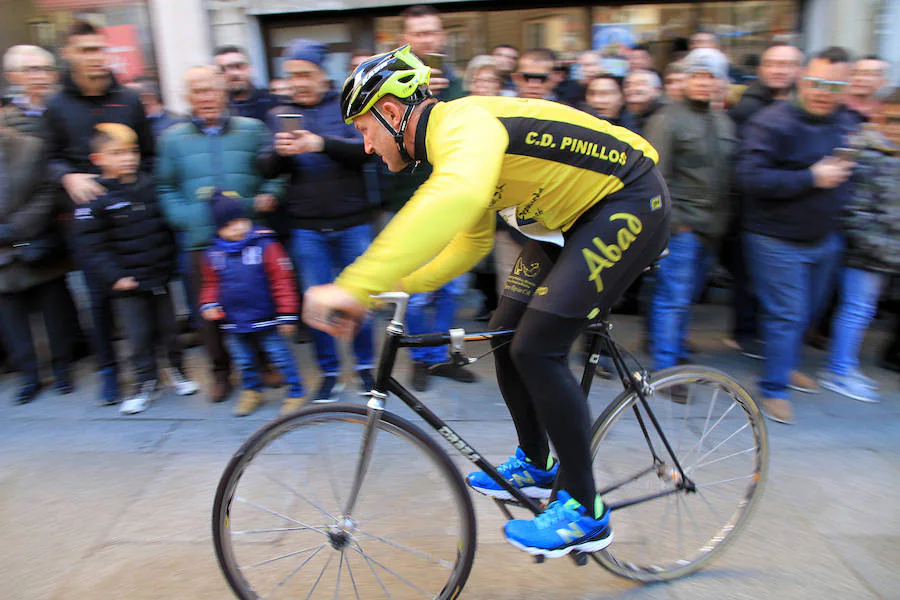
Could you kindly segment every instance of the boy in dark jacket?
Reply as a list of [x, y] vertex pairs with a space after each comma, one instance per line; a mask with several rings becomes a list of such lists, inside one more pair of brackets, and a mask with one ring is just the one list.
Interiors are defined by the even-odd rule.
[[184, 377], [182, 351], [177, 341], [174, 311], [167, 287], [175, 269], [175, 250], [174, 239], [163, 218], [151, 178], [138, 170], [140, 161], [137, 136], [129, 126], [116, 123], [98, 124], [91, 142], [91, 160], [102, 172], [100, 183], [106, 191], [88, 204], [78, 207], [75, 212], [75, 234], [80, 254], [91, 276], [113, 294], [130, 346], [135, 383], [133, 395], [122, 404], [120, 412], [132, 415], [146, 410], [152, 400], [157, 384], [156, 354], [160, 346], [166, 350], [170, 367], [166, 372], [178, 395], [189, 395], [198, 391], [198, 385]]
[[850, 398], [865, 402], [878, 402], [877, 382], [861, 373], [859, 366], [859, 352], [866, 330], [874, 317], [882, 290], [891, 275], [900, 273], [900, 92], [895, 91], [860, 134], [851, 138], [851, 145], [858, 150], [851, 186], [850, 200], [844, 211], [842, 222], [847, 244], [840, 279], [840, 301], [833, 320], [830, 353], [827, 367], [819, 373], [819, 382], [824, 387]]
[[292, 264], [282, 246], [277, 242], [273, 231], [255, 228], [245, 212], [241, 199], [218, 193], [210, 198], [212, 215], [218, 234], [206, 255], [200, 299], [201, 311], [204, 319], [219, 322], [221, 330], [227, 332], [226, 343], [235, 364], [240, 368], [243, 391], [234, 412], [235, 416], [245, 416], [255, 411], [263, 401], [260, 368], [256, 356], [258, 347], [280, 371], [290, 387], [280, 413], [287, 414], [300, 408], [306, 402], [303, 385], [289, 345], [284, 338], [290, 338], [295, 332], [299, 309], [299, 301]]

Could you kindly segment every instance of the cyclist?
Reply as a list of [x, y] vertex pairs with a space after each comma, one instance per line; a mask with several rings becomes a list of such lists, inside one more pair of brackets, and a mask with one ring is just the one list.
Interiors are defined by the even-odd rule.
[[[666, 246], [669, 234], [670, 199], [656, 167], [658, 155], [650, 144], [632, 132], [555, 102], [498, 97], [471, 97], [440, 103], [428, 93], [430, 70], [405, 46], [362, 62], [345, 82], [341, 96], [342, 117], [362, 132], [367, 153], [378, 153], [393, 173], [423, 161], [433, 166], [433, 173], [360, 258], [344, 270], [333, 284], [310, 288], [304, 299], [304, 319], [311, 325], [334, 335], [348, 336], [365, 315], [371, 295], [399, 288], [411, 293], [433, 290], [467, 271], [492, 248], [496, 211], [530, 238], [509, 277], [490, 328], [517, 328], [511, 344], [496, 347], [495, 360], [498, 382], [518, 433], [519, 449], [497, 469], [531, 498], [549, 498], [557, 473], [562, 479], [557, 497], [533, 520], [510, 520], [504, 528], [508, 541], [529, 553], [553, 557], [575, 551], [594, 552], [610, 544], [609, 511], [595, 491], [590, 454], [590, 417], [587, 402], [568, 366], [567, 356], [574, 341], [592, 319], [609, 307]], [[493, 498], [509, 496], [483, 472], [468, 475], [470, 487]], [[551, 458], [549, 443], [553, 444], [559, 462]]]

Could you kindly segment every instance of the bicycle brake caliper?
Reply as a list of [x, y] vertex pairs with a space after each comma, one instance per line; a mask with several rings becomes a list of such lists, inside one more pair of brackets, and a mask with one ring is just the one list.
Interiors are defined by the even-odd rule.
[[466, 356], [464, 347], [465, 339], [465, 330], [461, 328], [449, 329], [450, 339], [450, 352], [451, 362], [457, 366], [466, 366], [475, 361]]

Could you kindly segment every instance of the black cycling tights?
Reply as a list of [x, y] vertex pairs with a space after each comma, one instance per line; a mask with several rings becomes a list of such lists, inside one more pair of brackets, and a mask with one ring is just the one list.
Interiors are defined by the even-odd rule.
[[528, 458], [541, 467], [545, 465], [550, 451], [548, 441], [552, 442], [564, 473], [560, 487], [590, 510], [594, 505], [595, 490], [590, 457], [590, 416], [587, 401], [569, 367], [568, 356], [573, 343], [594, 317], [610, 307], [666, 246], [669, 234], [669, 201], [665, 187], [652, 171], [644, 180], [653, 179], [648, 184], [609, 197], [585, 213], [567, 233], [564, 247], [532, 240], [525, 246], [508, 280], [502, 297], [491, 321], [491, 329], [517, 328], [511, 344], [496, 341], [495, 364], [499, 385], [516, 427], [520, 446]]

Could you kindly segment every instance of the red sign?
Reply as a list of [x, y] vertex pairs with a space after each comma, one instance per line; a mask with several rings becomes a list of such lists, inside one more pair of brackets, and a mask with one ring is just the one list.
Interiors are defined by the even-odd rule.
[[109, 64], [117, 79], [121, 82], [128, 82], [133, 80], [144, 73], [144, 60], [136, 25], [121, 25], [104, 27], [100, 30], [106, 38], [108, 46]]

